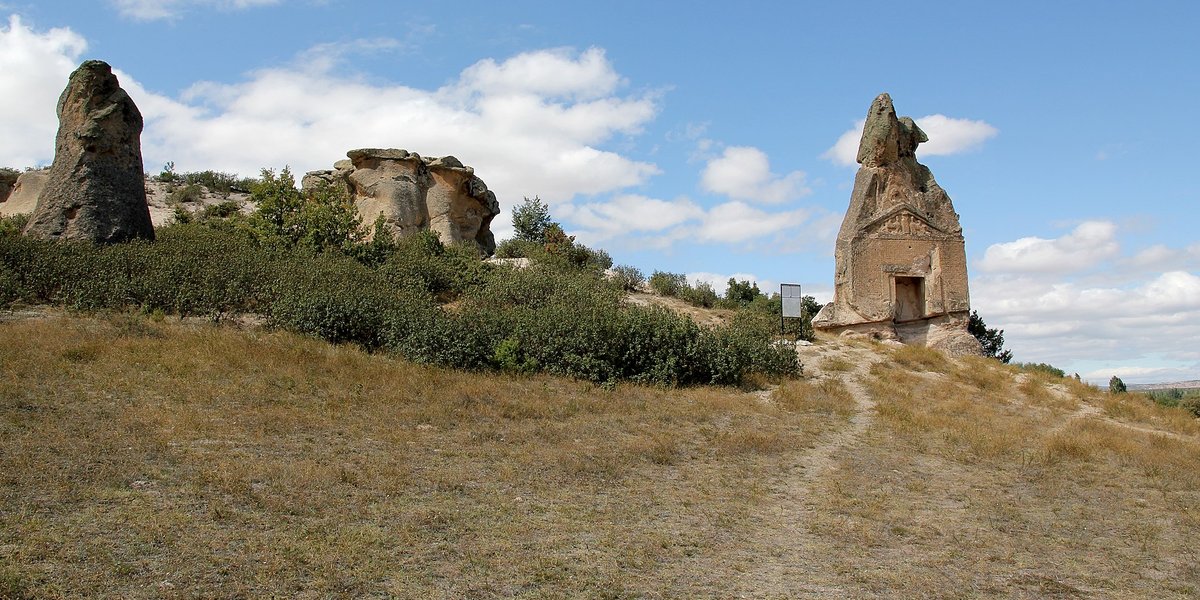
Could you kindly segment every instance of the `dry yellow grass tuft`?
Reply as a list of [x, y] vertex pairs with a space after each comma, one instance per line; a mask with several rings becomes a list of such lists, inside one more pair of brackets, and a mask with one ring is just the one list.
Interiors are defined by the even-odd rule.
[[949, 366], [949, 360], [939, 351], [922, 346], [908, 345], [902, 345], [893, 350], [891, 354], [895, 363], [902, 367], [923, 371], [934, 371], [941, 372], [947, 370]]

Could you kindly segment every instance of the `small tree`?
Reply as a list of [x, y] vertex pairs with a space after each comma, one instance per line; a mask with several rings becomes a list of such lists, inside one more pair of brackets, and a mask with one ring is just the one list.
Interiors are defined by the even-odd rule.
[[350, 254], [364, 237], [358, 213], [345, 190], [339, 187], [325, 185], [303, 193], [295, 187], [295, 181], [290, 169], [285, 167], [277, 176], [270, 169], [263, 169], [261, 180], [254, 185], [251, 195], [259, 207], [251, 219], [251, 227], [260, 239], [272, 243], [310, 248], [315, 251], [334, 249]]
[[988, 328], [983, 320], [976, 311], [972, 311], [968, 325], [968, 332], [979, 340], [983, 349], [984, 356], [994, 358], [1006, 364], [1012, 360], [1012, 352], [1003, 348], [1004, 342], [1004, 331], [993, 328]]
[[1119, 394], [1127, 392], [1127, 386], [1119, 377], [1114, 375], [1110, 380], [1109, 385], [1109, 392], [1112, 394]]
[[737, 305], [748, 305], [762, 294], [756, 283], [753, 283], [747, 280], [738, 281], [731, 277], [728, 281], [725, 296], [726, 300]]
[[532, 199], [525, 197], [521, 205], [512, 208], [512, 221], [514, 228], [515, 240], [529, 241], [544, 244], [548, 243], [547, 236], [547, 230], [552, 225], [557, 225], [550, 219], [549, 207], [537, 195]]

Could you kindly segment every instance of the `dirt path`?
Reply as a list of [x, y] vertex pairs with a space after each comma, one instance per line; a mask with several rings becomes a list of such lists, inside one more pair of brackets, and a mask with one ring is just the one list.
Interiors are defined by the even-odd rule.
[[[810, 532], [810, 525], [818, 508], [816, 485], [832, 470], [836, 470], [839, 454], [858, 445], [874, 419], [874, 402], [863, 383], [869, 376], [871, 366], [884, 358], [875, 351], [833, 344], [804, 347], [798, 349], [807, 374], [820, 378], [832, 378], [842, 382], [855, 400], [855, 412], [843, 427], [824, 433], [813, 446], [796, 454], [791, 465], [782, 476], [783, 484], [777, 495], [777, 503], [762, 512], [755, 545], [762, 550], [750, 570], [743, 572], [733, 587], [739, 598], [812, 598], [845, 597], [853, 592], [842, 587], [826, 556], [838, 550]], [[829, 359], [840, 359], [852, 366], [846, 371], [825, 371], [820, 366]]]

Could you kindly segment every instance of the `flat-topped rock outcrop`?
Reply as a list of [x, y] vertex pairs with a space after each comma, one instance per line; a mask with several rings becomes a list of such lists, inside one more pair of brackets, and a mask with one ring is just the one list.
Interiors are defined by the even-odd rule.
[[833, 302], [825, 306], [813, 321], [814, 328], [837, 333], [854, 333], [938, 347], [956, 354], [978, 353], [979, 344], [966, 330], [970, 310], [964, 240], [958, 216], [947, 193], [937, 183], [929, 169], [915, 160], [916, 147], [929, 139], [910, 117], [897, 118], [890, 95], [881, 93], [870, 106], [857, 157], [860, 164], [847, 212], [838, 235], [835, 250], [835, 288]]
[[26, 235], [45, 238], [84, 239], [100, 243], [116, 243], [138, 238], [154, 239], [154, 231], [147, 203], [140, 140], [143, 124], [142, 115], [128, 94], [124, 91], [107, 62], [88, 60], [73, 72], [58, 104], [57, 111], [60, 123], [56, 139], [55, 157], [25, 231]]
[[347, 152], [348, 159], [336, 162], [333, 169], [308, 172], [301, 181], [305, 191], [321, 185], [343, 186], [355, 205], [365, 224], [370, 225], [381, 216], [385, 227], [401, 237], [426, 229], [437, 232], [444, 243], [451, 243], [469, 240], [477, 243], [482, 253], [489, 255], [495, 251], [495, 240], [490, 228], [491, 221], [500, 211], [495, 195], [469, 166], [465, 166], [453, 156], [427, 157], [401, 149], [358, 149]]

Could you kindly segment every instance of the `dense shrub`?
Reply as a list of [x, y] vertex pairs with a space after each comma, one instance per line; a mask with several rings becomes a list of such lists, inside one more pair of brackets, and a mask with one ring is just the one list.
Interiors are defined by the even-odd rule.
[[680, 293], [687, 285], [686, 276], [682, 274], [671, 273], [659, 271], [654, 271], [650, 277], [648, 282], [653, 292], [659, 295], [669, 297], [678, 297]]
[[610, 278], [613, 283], [624, 290], [632, 292], [639, 291], [645, 283], [646, 279], [643, 273], [635, 267], [627, 265], [619, 265], [612, 268], [612, 273]]
[[[255, 220], [260, 227], [268, 218], [260, 214], [249, 220], [239, 217], [161, 227], [157, 241], [101, 246], [83, 242], [59, 242], [29, 239], [16, 234], [12, 222], [0, 222], [0, 268], [0, 302], [49, 302], [81, 309], [136, 309], [182, 315], [206, 315], [217, 319], [229, 313], [252, 312], [266, 316], [269, 324], [336, 342], [389, 351], [414, 361], [475, 370], [493, 369], [521, 373], [537, 370], [599, 382], [626, 380], [671, 385], [739, 383], [748, 373], [792, 374], [799, 369], [793, 350], [771, 346], [770, 319], [747, 311], [727, 327], [706, 328], [670, 310], [627, 305], [621, 286], [606, 280], [596, 268], [550, 258], [525, 269], [486, 266], [473, 244], [444, 246], [432, 232], [398, 239], [381, 238], [373, 251], [358, 242], [343, 253], [338, 244], [316, 245], [308, 234], [267, 236], [247, 223]], [[438, 305], [456, 299], [453, 308]], [[283, 189], [283, 200], [296, 199]]]
[[1065, 372], [1047, 363], [1015, 363], [1015, 366], [1024, 371], [1039, 374], [1043, 374], [1058, 378], [1062, 378], [1066, 376]]
[[1112, 394], [1122, 394], [1127, 392], [1127, 386], [1118, 376], [1114, 375], [1110, 380], [1109, 385], [1109, 392]]
[[699, 282], [694, 286], [685, 284], [679, 293], [678, 297], [688, 303], [698, 307], [707, 308], [711, 308], [717, 305], [720, 299], [711, 284], [707, 282]]
[[277, 175], [269, 169], [263, 169], [261, 179], [252, 187], [251, 198], [259, 207], [250, 220], [250, 228], [262, 242], [283, 247], [302, 247], [314, 251], [335, 250], [348, 254], [353, 252], [365, 236], [358, 212], [343, 188], [326, 185], [304, 192], [296, 189], [294, 178], [287, 167]]

